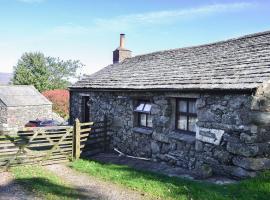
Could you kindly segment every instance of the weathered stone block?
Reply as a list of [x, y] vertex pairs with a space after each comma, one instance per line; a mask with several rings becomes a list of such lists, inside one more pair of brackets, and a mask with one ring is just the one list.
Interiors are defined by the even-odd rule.
[[223, 166], [223, 170], [228, 174], [234, 177], [242, 179], [243, 178], [247, 178], [254, 177], [256, 176], [256, 172], [252, 171], [249, 171], [244, 169], [240, 167], [230, 166]]
[[237, 115], [232, 113], [231, 111], [230, 113], [229, 113], [222, 115], [222, 123], [227, 124], [237, 124], [237, 122], [239, 119]]
[[194, 170], [197, 177], [203, 179], [205, 179], [211, 177], [213, 175], [213, 171], [211, 167], [209, 165], [205, 164], [200, 164], [202, 165], [197, 165]]
[[236, 136], [234, 135], [236, 134], [230, 133], [225, 133], [223, 136], [224, 141], [236, 143], [241, 143], [241, 140]]
[[152, 154], [156, 154], [160, 152], [160, 148], [157, 142], [153, 141], [151, 141], [151, 146]]
[[161, 99], [159, 100], [155, 100], [154, 103], [158, 105], [163, 106], [168, 104], [168, 101], [165, 99]]
[[237, 156], [232, 159], [234, 165], [241, 167], [245, 169], [252, 170], [261, 170], [270, 169], [270, 159], [268, 158], [249, 158]]
[[240, 97], [236, 97], [232, 98], [228, 103], [228, 106], [234, 109], [239, 109], [243, 106], [244, 102], [244, 99]]
[[166, 143], [164, 143], [162, 144], [161, 153], [165, 154], [163, 153], [168, 153], [170, 150], [170, 145]]
[[219, 115], [217, 115], [214, 113], [210, 111], [212, 110], [208, 109], [201, 109], [203, 110], [198, 110], [198, 113], [197, 113], [199, 121], [204, 122], [221, 122], [221, 116]]
[[163, 126], [167, 124], [170, 120], [170, 118], [165, 116], [160, 116], [159, 119], [159, 123], [163, 125]]
[[197, 139], [195, 145], [195, 149], [198, 153], [199, 152], [203, 150], [203, 142], [202, 142], [198, 140]]
[[251, 112], [250, 114], [251, 122], [252, 122], [257, 125], [266, 125], [270, 124], [270, 112]]
[[258, 132], [258, 126], [254, 125], [251, 125], [250, 128], [250, 132], [253, 134], [257, 134]]
[[234, 154], [241, 155], [247, 157], [252, 157], [257, 155], [259, 151], [259, 147], [256, 145], [249, 145], [241, 143], [228, 142], [227, 145], [227, 149], [226, 147], [227, 151], [228, 151]]
[[152, 115], [156, 115], [159, 114], [160, 110], [160, 107], [158, 105], [154, 104], [153, 104], [151, 109], [151, 113]]
[[231, 162], [232, 156], [230, 153], [224, 150], [215, 150], [213, 154], [214, 157], [217, 158], [218, 161], [224, 164], [227, 164]]
[[160, 142], [169, 143], [169, 139], [168, 136], [167, 136], [164, 134], [162, 134], [154, 132], [152, 136], [153, 139]]
[[206, 106], [206, 102], [205, 99], [201, 98], [197, 100], [196, 102], [196, 106], [197, 110], [198, 108], [202, 108]]
[[259, 97], [254, 96], [252, 99], [251, 108], [251, 110], [258, 111], [259, 111], [260, 108]]
[[249, 135], [245, 133], [241, 133], [240, 136], [240, 140], [246, 143], [254, 143], [258, 141], [258, 139], [257, 135], [252, 134], [254, 135]]
[[194, 135], [187, 134], [181, 133], [170, 133], [168, 136], [168, 137], [177, 141], [179, 141], [189, 144], [194, 144], [196, 139], [195, 139]]

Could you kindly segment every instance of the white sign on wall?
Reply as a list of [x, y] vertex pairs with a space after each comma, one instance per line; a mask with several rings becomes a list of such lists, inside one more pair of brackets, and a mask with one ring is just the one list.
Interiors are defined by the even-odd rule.
[[196, 129], [196, 139], [205, 142], [210, 143], [215, 145], [219, 145], [221, 141], [222, 137], [224, 133], [224, 130], [213, 129], [198, 127]]

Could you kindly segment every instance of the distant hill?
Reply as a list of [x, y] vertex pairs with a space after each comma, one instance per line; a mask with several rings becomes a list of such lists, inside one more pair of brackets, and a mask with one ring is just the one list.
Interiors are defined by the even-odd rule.
[[8, 85], [10, 82], [12, 78], [12, 73], [6, 73], [0, 72], [0, 85]]

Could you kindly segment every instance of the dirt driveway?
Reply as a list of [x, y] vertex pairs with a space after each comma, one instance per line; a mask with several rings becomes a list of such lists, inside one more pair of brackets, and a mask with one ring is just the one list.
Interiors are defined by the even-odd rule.
[[[70, 168], [63, 164], [57, 164], [55, 165], [44, 166], [44, 170], [48, 170], [53, 173], [72, 186], [78, 191], [79, 195], [85, 197], [82, 199], [101, 200], [140, 200], [154, 199], [142, 193], [135, 191], [104, 181], [98, 179], [78, 172]], [[16, 182], [10, 172], [4, 172], [0, 174], [0, 200], [24, 200], [41, 199], [36, 197], [34, 193], [30, 193], [26, 191], [23, 187]]]
[[66, 166], [61, 164], [57, 165], [52, 165], [46, 166], [46, 169], [56, 174], [60, 177], [65, 181], [72, 185], [83, 195], [81, 196], [86, 196], [90, 199], [111, 200], [132, 200], [151, 199], [151, 198], [142, 193], [135, 191], [107, 182], [99, 180], [94, 177], [91, 177], [73, 170]]

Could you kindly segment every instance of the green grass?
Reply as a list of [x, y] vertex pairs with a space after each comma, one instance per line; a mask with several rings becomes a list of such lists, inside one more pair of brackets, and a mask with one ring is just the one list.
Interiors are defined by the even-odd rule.
[[153, 197], [159, 197], [163, 199], [173, 199], [182, 200], [186, 199], [201, 200], [232, 200], [236, 199], [249, 200], [257, 199], [262, 200], [270, 200], [270, 172], [263, 173], [259, 177], [242, 181], [239, 183], [222, 186], [213, 184], [187, 180], [178, 178], [174, 178], [154, 173], [136, 170], [127, 166], [108, 164], [103, 164], [92, 161], [82, 160], [78, 160], [71, 163], [71, 167], [76, 170], [101, 179], [122, 185], [135, 190], [146, 193]]
[[62, 199], [77, 199], [79, 196], [75, 189], [74, 189], [69, 185], [63, 181], [57, 176], [47, 170], [46, 170], [40, 166], [34, 165], [36, 166], [23, 166], [11, 168], [11, 172], [12, 172], [15, 178], [15, 182], [19, 183], [20, 184], [30, 192], [32, 192], [43, 199], [49, 199], [53, 200]]

